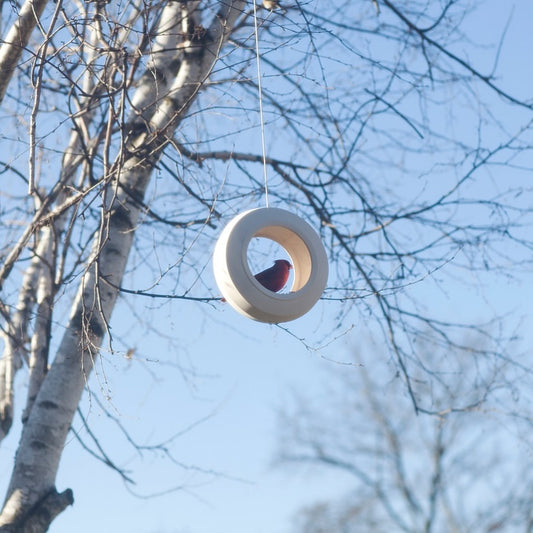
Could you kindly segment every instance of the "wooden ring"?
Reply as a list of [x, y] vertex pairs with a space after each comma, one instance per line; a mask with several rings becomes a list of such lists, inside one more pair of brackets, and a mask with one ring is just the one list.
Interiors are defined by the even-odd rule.
[[[310, 225], [295, 214], [279, 208], [257, 208], [242, 213], [231, 220], [222, 232], [216, 244], [213, 257], [213, 268], [216, 282], [223, 296], [232, 307], [243, 315], [255, 320], [268, 323], [278, 323], [293, 320], [305, 314], [314, 306], [324, 291], [328, 276], [328, 264], [327, 257], [322, 241]], [[294, 270], [294, 280], [289, 294], [281, 294], [270, 291], [261, 285], [254, 277], [249, 268], [247, 254], [250, 241], [255, 237], [263, 237], [274, 241], [284, 248], [290, 257]]]

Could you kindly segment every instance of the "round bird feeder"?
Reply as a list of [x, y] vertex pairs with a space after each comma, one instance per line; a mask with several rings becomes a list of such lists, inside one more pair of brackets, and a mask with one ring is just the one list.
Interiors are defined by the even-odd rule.
[[[318, 235], [308, 223], [291, 212], [282, 209], [266, 207], [249, 210], [233, 218], [223, 230], [215, 246], [213, 264], [216, 282], [224, 298], [236, 311], [254, 320], [269, 323], [277, 323], [291, 321], [307, 313], [319, 299], [325, 288], [328, 276], [328, 264], [325, 249]], [[247, 255], [250, 242], [254, 237], [262, 237], [276, 242], [286, 250], [293, 264], [294, 276], [293, 284], [288, 294], [275, 293], [262, 286], [254, 277], [249, 268]]]

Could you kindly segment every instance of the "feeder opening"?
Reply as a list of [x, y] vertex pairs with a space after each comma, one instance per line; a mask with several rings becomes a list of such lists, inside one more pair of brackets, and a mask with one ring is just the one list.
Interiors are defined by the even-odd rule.
[[303, 288], [310, 279], [312, 267], [311, 255], [307, 246], [303, 239], [293, 231], [287, 228], [280, 226], [266, 226], [257, 232], [253, 237], [262, 237], [277, 242], [286, 252], [290, 258], [289, 260], [293, 267], [294, 278], [291, 288], [291, 292], [295, 292]]
[[253, 276], [272, 267], [276, 260], [285, 260], [289, 262], [292, 267], [289, 271], [289, 276], [282, 290], [277, 291], [281, 293], [287, 293], [291, 291], [294, 284], [294, 268], [293, 261], [285, 248], [275, 241], [271, 239], [262, 237], [253, 237], [250, 242], [246, 254], [249, 269]]

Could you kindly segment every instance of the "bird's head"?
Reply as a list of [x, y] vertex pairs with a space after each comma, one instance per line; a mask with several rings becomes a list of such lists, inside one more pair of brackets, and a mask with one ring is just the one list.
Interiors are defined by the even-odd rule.
[[275, 265], [280, 266], [284, 266], [289, 270], [291, 270], [293, 268], [292, 264], [288, 261], [284, 259], [279, 259], [274, 261]]

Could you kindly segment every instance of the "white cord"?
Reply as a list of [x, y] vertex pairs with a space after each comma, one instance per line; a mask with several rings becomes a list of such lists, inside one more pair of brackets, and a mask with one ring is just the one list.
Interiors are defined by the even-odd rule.
[[262, 153], [263, 163], [264, 186], [266, 205], [268, 209], [269, 205], [267, 175], [266, 150], [264, 126], [262, 91], [260, 60], [259, 41], [258, 34], [257, 11], [256, 0], [253, 0], [254, 21], [255, 37], [256, 58], [258, 83], [259, 101], [260, 126], [261, 130]]

